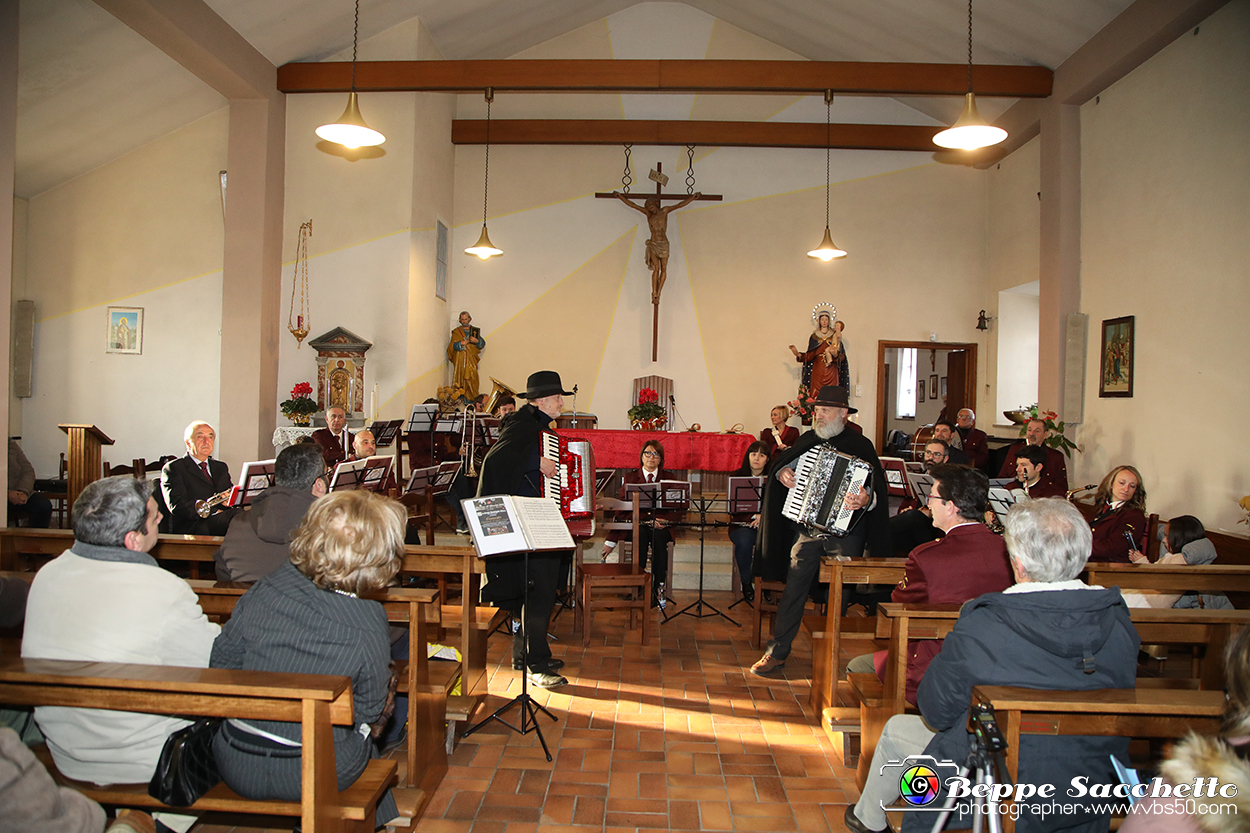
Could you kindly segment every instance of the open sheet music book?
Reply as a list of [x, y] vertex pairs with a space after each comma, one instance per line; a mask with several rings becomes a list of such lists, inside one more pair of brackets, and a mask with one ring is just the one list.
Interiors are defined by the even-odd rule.
[[692, 490], [692, 484], [688, 481], [663, 480], [652, 483], [631, 483], [623, 485], [627, 500], [635, 492], [641, 492], [641, 507], [644, 512], [651, 510], [662, 510], [685, 511], [689, 509]]
[[765, 477], [733, 476], [728, 479], [728, 502], [727, 511], [732, 514], [759, 514]]
[[235, 492], [226, 505], [230, 506], [243, 506], [250, 505], [257, 494], [274, 485], [274, 473], [275, 459], [245, 463], [241, 472], [238, 483], [234, 488]]
[[360, 489], [378, 492], [383, 489], [395, 457], [380, 455], [359, 460], [347, 461], [337, 464], [329, 485], [329, 492]]
[[544, 551], [574, 549], [574, 542], [556, 501], [550, 498], [543, 498], [496, 495], [462, 500], [462, 505], [478, 557], [485, 557], [529, 551]]

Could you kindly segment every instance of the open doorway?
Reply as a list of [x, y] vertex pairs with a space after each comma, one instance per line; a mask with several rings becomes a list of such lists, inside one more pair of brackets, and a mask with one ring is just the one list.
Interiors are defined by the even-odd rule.
[[884, 453], [886, 438], [890, 430], [899, 430], [913, 436], [918, 428], [934, 422], [945, 408], [947, 417], [953, 421], [959, 410], [966, 408], [977, 410], [977, 344], [880, 340], [878, 344], [876, 447]]

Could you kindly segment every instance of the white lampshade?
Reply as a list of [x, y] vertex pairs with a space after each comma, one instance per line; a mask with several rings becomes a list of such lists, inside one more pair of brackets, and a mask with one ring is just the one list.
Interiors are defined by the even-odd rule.
[[1008, 134], [1006, 130], [989, 124], [980, 117], [976, 107], [974, 94], [970, 91], [966, 96], [964, 109], [953, 126], [935, 135], [933, 141], [941, 147], [956, 149], [973, 150], [998, 144], [1007, 138]]
[[367, 146], [381, 145], [385, 140], [384, 135], [368, 126], [361, 115], [358, 105], [357, 92], [350, 92], [347, 106], [342, 115], [336, 122], [319, 126], [315, 131], [318, 136], [327, 141], [339, 144], [351, 149]]
[[808, 252], [808, 256], [814, 258], [819, 259], [824, 262], [828, 262], [836, 258], [841, 258], [846, 256], [847, 252], [841, 249], [835, 245], [831, 238], [830, 229], [826, 227], [823, 238], [820, 245], [815, 249]]

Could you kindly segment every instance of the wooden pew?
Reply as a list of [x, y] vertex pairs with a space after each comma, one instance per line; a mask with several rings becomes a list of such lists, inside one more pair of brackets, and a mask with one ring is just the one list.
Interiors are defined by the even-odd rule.
[[1250, 565], [1217, 563], [1206, 565], [1160, 564], [1129, 564], [1088, 562], [1084, 572], [1084, 579], [1089, 585], [1115, 586], [1125, 589], [1149, 589], [1169, 592], [1234, 593], [1250, 593]]
[[[10, 705], [103, 708], [150, 713], [298, 722], [302, 725], [303, 794], [301, 803], [243, 799], [222, 783], [210, 790], [193, 805], [192, 810], [297, 817], [305, 833], [336, 833], [340, 831], [372, 831], [376, 801], [395, 780], [396, 762], [372, 759], [357, 782], [341, 793], [337, 789], [331, 725], [353, 725], [350, 679], [346, 677], [234, 671], [177, 667], [34, 659], [0, 655], [0, 702]], [[56, 778], [102, 804], [160, 809], [164, 807], [148, 795], [147, 784], [101, 786], [66, 779], [52, 768], [50, 755], [40, 756]]]
[[[368, 596], [384, 605], [389, 621], [408, 625], [410, 658], [405, 667], [399, 691], [408, 697], [406, 757], [407, 762], [406, 785], [420, 787], [424, 794], [417, 810], [422, 810], [448, 770], [446, 746], [442, 742], [446, 709], [446, 681], [432, 681], [427, 653], [426, 627], [429, 615], [438, 616], [438, 590], [419, 588], [389, 588], [385, 593]], [[250, 588], [250, 583], [193, 581], [188, 582], [197, 594], [201, 607], [207, 615], [230, 616], [238, 599]]]
[[[1007, 744], [1006, 763], [1011, 783], [1017, 783], [1019, 767], [1019, 744], [1021, 734], [1114, 736], [1136, 738], [1180, 738], [1190, 731], [1210, 736], [1218, 733], [1226, 698], [1221, 691], [1192, 691], [1157, 689], [1113, 689], [1089, 691], [1055, 691], [995, 686], [976, 686], [972, 693], [972, 703], [992, 705]], [[1005, 831], [1015, 831], [1012, 816], [1008, 813], [1002, 816]]]
[[[883, 682], [878, 682], [874, 675], [852, 675], [861, 709], [861, 754], [857, 776], [861, 788], [867, 777], [873, 751], [885, 722], [892, 715], [905, 713], [908, 707], [905, 697], [908, 640], [917, 639], [943, 639], [958, 620], [961, 604], [930, 605], [885, 603], [878, 606], [877, 635], [888, 638], [888, 654]], [[1222, 691], [1224, 686], [1223, 652], [1234, 628], [1250, 624], [1250, 611], [1132, 608], [1129, 615], [1144, 644], [1184, 644], [1205, 646], [1205, 654], [1191, 683], [1201, 690]], [[1142, 680], [1143, 685], [1150, 686], [1157, 684]]]
[[[827, 557], [821, 560], [820, 581], [829, 583], [829, 600], [823, 643], [819, 646], [813, 640], [813, 678], [808, 702], [816, 716], [835, 703], [841, 642], [844, 637], [873, 638], [873, 620], [851, 618], [841, 616], [845, 586], [862, 584], [895, 585], [905, 576], [905, 559], [858, 559], [842, 561]], [[814, 672], [818, 666], [824, 671], [819, 676]], [[819, 649], [821, 656], [819, 663], [815, 655]]]
[[[55, 529], [0, 528], [0, 570], [31, 570], [70, 548], [74, 539], [72, 529]], [[221, 545], [222, 536], [202, 536], [162, 533], [150, 554], [159, 562], [190, 562], [192, 579], [199, 579], [199, 566], [204, 563], [213, 564], [213, 555]]]

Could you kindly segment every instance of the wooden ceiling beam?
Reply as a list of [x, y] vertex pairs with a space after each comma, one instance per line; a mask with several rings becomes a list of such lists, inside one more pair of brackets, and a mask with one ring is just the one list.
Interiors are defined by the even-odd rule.
[[[823, 148], [827, 145], [825, 125], [818, 123], [616, 120], [557, 120], [493, 119], [490, 125], [491, 145], [618, 145], [627, 144], [664, 146], [735, 147]], [[831, 124], [829, 130], [829, 147], [845, 149], [940, 151], [931, 139], [943, 126], [854, 124]], [[451, 137], [454, 144], [485, 144], [486, 120], [453, 120]]]
[[[358, 62], [356, 74], [356, 91], [472, 92], [491, 87], [501, 92], [804, 94], [831, 89], [840, 94], [894, 96], [963, 96], [967, 91], [967, 65], [869, 62], [698, 60], [583, 60], [386, 61]], [[1038, 98], [1051, 95], [1054, 72], [1041, 66], [977, 65], [973, 67], [973, 88], [980, 97]], [[351, 91], [351, 62], [289, 63], [278, 68], [278, 89], [286, 94]]]

